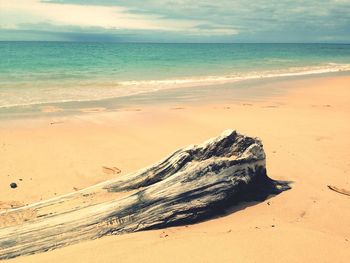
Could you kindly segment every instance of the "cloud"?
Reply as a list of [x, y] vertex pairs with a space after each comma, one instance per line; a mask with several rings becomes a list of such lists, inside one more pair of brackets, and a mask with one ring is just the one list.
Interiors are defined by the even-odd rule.
[[[206, 21], [189, 19], [176, 19], [166, 18], [159, 14], [145, 14], [129, 12], [128, 8], [119, 6], [110, 6], [87, 4], [55, 2], [51, 1], [28, 0], [24, 1], [19, 0], [3, 1], [0, 10], [1, 18], [0, 24], [2, 28], [11, 29], [23, 29], [23, 26], [33, 25], [33, 29], [39, 25], [44, 23], [48, 25], [59, 26], [78, 26], [82, 28], [89, 28], [97, 27], [102, 29], [117, 30], [142, 30], [175, 31], [190, 32], [194, 34], [205, 34], [209, 32], [200, 26]], [[213, 25], [210, 29], [210, 34], [234, 34], [235, 30], [231, 28], [223, 28]]]
[[195, 26], [199, 22], [163, 20], [158, 16], [154, 15], [144, 15], [128, 13], [126, 8], [115, 6], [111, 7], [90, 5], [65, 4], [42, 2], [38, 0], [30, 0], [24, 1], [12, 0], [1, 3], [1, 21], [2, 27], [12, 28], [16, 28], [22, 24], [34, 23], [40, 23], [45, 22], [56, 25], [68, 25], [84, 27], [98, 27], [110, 29], [134, 29], [157, 30], [183, 30]]
[[[349, 30], [350, 26], [350, 0], [293, 0], [257, 0], [253, 1], [243, 0], [200, 0], [142, 0], [47, 0], [43, 1], [35, 0], [20, 1], [16, 0], [2, 0], [0, 11], [0, 25], [3, 30], [13, 30], [13, 34], [19, 33], [25, 30], [39, 32], [57, 32], [70, 34], [111, 35], [111, 40], [124, 41], [163, 41], [167, 36], [170, 41], [198, 42], [202, 41], [209, 42], [350, 42]], [[119, 33], [121, 37], [117, 37]]]

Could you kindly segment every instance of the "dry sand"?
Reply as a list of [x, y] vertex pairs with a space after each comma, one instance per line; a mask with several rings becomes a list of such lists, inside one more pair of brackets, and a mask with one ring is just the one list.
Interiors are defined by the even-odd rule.
[[[103, 238], [40, 254], [17, 258], [8, 262], [348, 262], [350, 255], [350, 197], [328, 190], [327, 184], [350, 190], [350, 77], [327, 77], [304, 80], [292, 80], [283, 82], [285, 95], [266, 97], [260, 101], [246, 101], [241, 103], [217, 102], [194, 105], [185, 104], [173, 106], [143, 107], [135, 111], [102, 112], [50, 119], [0, 121], [0, 209], [26, 204], [83, 188], [102, 181], [131, 172], [159, 160], [177, 148], [202, 141], [214, 136], [229, 128], [262, 139], [267, 155], [268, 175], [273, 178], [293, 181], [292, 189], [262, 203], [242, 205], [226, 216], [193, 225]], [[119, 168], [121, 172], [110, 172], [102, 167]], [[18, 186], [15, 190], [9, 187], [10, 182], [16, 182]]]

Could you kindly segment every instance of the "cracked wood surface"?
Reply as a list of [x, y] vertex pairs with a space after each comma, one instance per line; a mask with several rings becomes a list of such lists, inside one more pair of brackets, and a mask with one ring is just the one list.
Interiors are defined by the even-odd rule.
[[217, 213], [220, 209], [227, 208], [241, 201], [262, 200], [271, 194], [276, 194], [289, 188], [287, 183], [274, 181], [266, 176], [265, 155], [260, 139], [243, 136], [232, 130], [227, 130], [219, 136], [207, 141], [200, 145], [194, 145], [178, 150], [163, 160], [145, 169], [98, 184], [85, 189], [51, 199], [0, 213], [0, 259], [5, 259], [42, 252], [76, 243], [85, 240], [90, 240], [111, 234], [119, 234], [169, 226], [177, 224], [194, 222]]

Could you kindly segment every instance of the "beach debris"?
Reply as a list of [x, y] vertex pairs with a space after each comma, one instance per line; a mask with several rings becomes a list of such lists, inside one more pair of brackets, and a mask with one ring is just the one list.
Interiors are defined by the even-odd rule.
[[17, 188], [17, 184], [14, 182], [13, 181], [10, 185], [11, 188], [13, 189]]
[[62, 124], [65, 122], [61, 121], [53, 121], [55, 122], [50, 122], [50, 125], [58, 124]]
[[[0, 260], [42, 252], [69, 245], [85, 240], [90, 240], [113, 234], [122, 234], [144, 230], [164, 228], [170, 226], [193, 223], [213, 217], [242, 202], [257, 201], [263, 201], [290, 188], [288, 182], [276, 181], [267, 176], [265, 164], [265, 154], [261, 141], [257, 138], [249, 137], [232, 130], [227, 130], [219, 136], [209, 140], [199, 145], [192, 145], [178, 150], [159, 162], [146, 168], [130, 174], [119, 176], [94, 186], [33, 204], [28, 207], [22, 207], [11, 212], [10, 216], [14, 216], [18, 213], [24, 213], [30, 209], [35, 212], [35, 216], [28, 218], [25, 224], [15, 224], [0, 229]], [[88, 200], [85, 196], [93, 193], [95, 198]], [[4, 212], [0, 212], [0, 216], [5, 217], [9, 215]], [[168, 235], [164, 230], [164, 238]]]
[[328, 188], [331, 190], [341, 194], [350, 196], [350, 191], [345, 189], [341, 189], [335, 186], [329, 185], [328, 184]]
[[112, 167], [102, 166], [102, 171], [107, 174], [117, 174], [121, 173], [121, 170], [120, 169], [116, 167]]
[[163, 231], [160, 235], [160, 238], [164, 238], [169, 236], [168, 235], [167, 233]]

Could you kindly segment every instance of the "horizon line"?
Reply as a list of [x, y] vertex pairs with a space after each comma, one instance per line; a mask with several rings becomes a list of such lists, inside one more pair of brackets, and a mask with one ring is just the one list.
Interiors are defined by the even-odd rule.
[[158, 42], [128, 41], [122, 42], [124, 41], [79, 41], [59, 40], [0, 40], [0, 42], [47, 42], [68, 43], [97, 43], [130, 44], [335, 44], [350, 45], [350, 42]]

